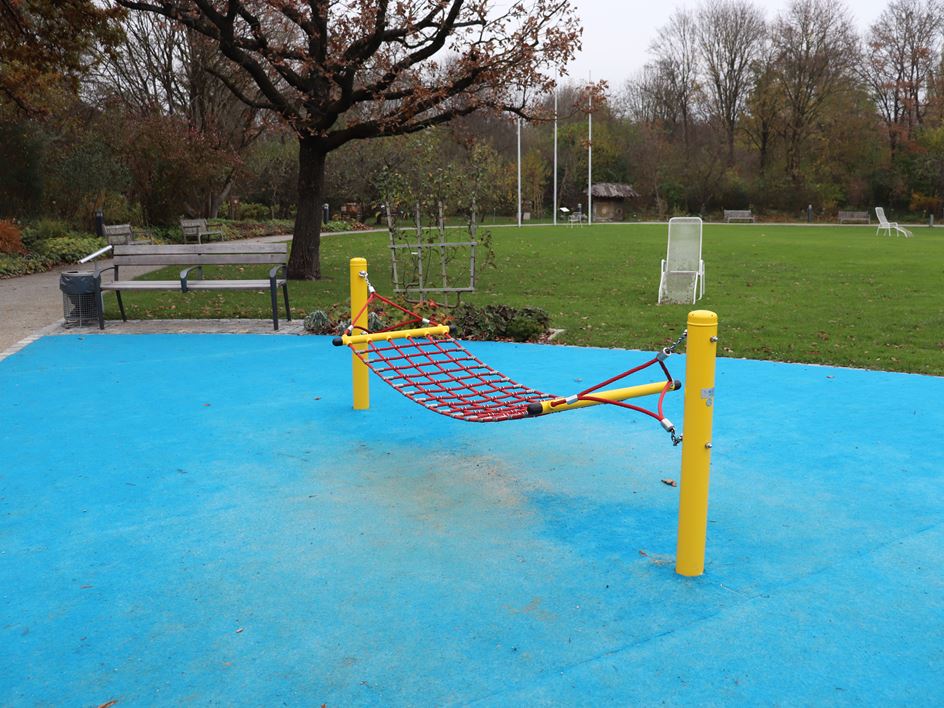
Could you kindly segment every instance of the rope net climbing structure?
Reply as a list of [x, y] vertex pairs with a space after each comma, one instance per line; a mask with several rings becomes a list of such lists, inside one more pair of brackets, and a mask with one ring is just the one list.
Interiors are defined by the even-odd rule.
[[[667, 392], [678, 388], [679, 384], [673, 380], [664, 362], [683, 338], [644, 363], [573, 395], [565, 397], [557, 396], [520, 384], [481, 361], [448, 333], [448, 329], [401, 306], [377, 293], [368, 283], [369, 296], [363, 308], [351, 321], [358, 322], [370, 307], [379, 303], [400, 313], [404, 317], [395, 324], [370, 331], [366, 328], [349, 325], [344, 337], [335, 338], [335, 345], [348, 344], [356, 356], [375, 374], [406, 397], [435, 412], [457, 419], [473, 422], [496, 422], [536, 416], [581, 405], [611, 404], [637, 411], [656, 419], [675, 437], [674, 426], [663, 415], [663, 401]], [[651, 392], [659, 394], [657, 410], [653, 411], [628, 403], [620, 397], [606, 397], [614, 391], [601, 391], [604, 387], [653, 365], [659, 365], [665, 377], [664, 383], [655, 385]]]
[[368, 349], [356, 353], [371, 370], [395, 389], [412, 400], [436, 412], [458, 419], [475, 422], [495, 422], [528, 417], [528, 403], [549, 398], [549, 395], [516, 382], [480, 361], [448, 334], [442, 335], [420, 336], [370, 342]]

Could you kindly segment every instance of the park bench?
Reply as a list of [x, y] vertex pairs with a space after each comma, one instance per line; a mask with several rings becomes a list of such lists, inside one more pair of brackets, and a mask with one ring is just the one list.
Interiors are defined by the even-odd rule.
[[139, 239], [133, 230], [130, 223], [125, 224], [109, 225], [105, 225], [103, 233], [110, 245], [125, 245], [142, 242], [147, 243], [147, 239]]
[[[291, 321], [286, 274], [288, 252], [287, 245], [283, 243], [269, 244], [231, 242], [227, 243], [191, 245], [115, 245], [113, 265], [103, 269], [95, 269], [98, 292], [99, 327], [104, 330], [104, 319], [101, 296], [104, 291], [115, 291], [123, 322], [127, 320], [122, 299], [122, 292], [165, 290], [184, 292], [200, 290], [269, 290], [271, 302], [273, 328], [278, 331], [278, 288], [282, 288], [287, 319]], [[249, 265], [270, 264], [274, 266], [269, 273], [268, 279], [203, 279], [202, 266], [217, 265]], [[120, 280], [119, 269], [123, 266], [147, 266], [160, 267], [172, 265], [187, 266], [181, 271], [178, 280]], [[101, 274], [109, 269], [114, 271], [112, 281], [102, 283]], [[199, 274], [200, 278], [192, 278], [191, 274]]]
[[870, 224], [870, 214], [866, 211], [839, 211], [838, 218], [840, 224], [854, 222]]
[[185, 245], [191, 238], [195, 239], [197, 244], [202, 244], [204, 237], [217, 236], [222, 238], [222, 231], [218, 230], [208, 230], [207, 220], [202, 218], [198, 219], [188, 219], [180, 218], [180, 225]]
[[755, 222], [755, 218], [752, 214], [751, 210], [724, 210], [724, 222], [729, 223], [732, 221], [746, 221]]

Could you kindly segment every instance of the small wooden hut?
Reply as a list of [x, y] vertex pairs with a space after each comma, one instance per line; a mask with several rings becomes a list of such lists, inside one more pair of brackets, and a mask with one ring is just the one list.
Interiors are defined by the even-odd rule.
[[594, 222], [619, 221], [624, 221], [626, 212], [625, 205], [625, 200], [640, 196], [631, 185], [616, 183], [594, 183], [591, 188], [592, 198], [592, 218]]

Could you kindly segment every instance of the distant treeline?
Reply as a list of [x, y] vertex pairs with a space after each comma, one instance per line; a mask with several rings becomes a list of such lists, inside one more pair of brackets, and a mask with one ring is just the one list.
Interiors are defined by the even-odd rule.
[[[944, 9], [937, 0], [894, 0], [862, 37], [841, 2], [794, 0], [778, 17], [766, 18], [760, 6], [747, 0], [707, 0], [694, 10], [678, 10], [658, 33], [649, 63], [622, 86], [563, 84], [558, 90], [558, 204], [572, 208], [586, 202], [588, 145], [587, 116], [592, 99], [594, 182], [630, 183], [640, 195], [627, 206], [638, 218], [749, 208], [757, 213], [799, 218], [811, 203], [817, 216], [882, 204], [891, 212], [924, 219], [944, 206]], [[0, 217], [26, 220], [46, 215], [87, 227], [101, 208], [109, 222], [172, 224], [182, 215], [291, 219], [297, 201], [298, 141], [264, 110], [237, 98], [241, 79], [212, 46], [192, 32], [142, 12], [108, 18], [110, 28], [72, 50], [72, 59], [30, 78], [30, 95], [16, 92], [18, 84], [7, 75], [0, 84]], [[364, 221], [379, 220], [382, 204], [395, 205], [405, 216], [442, 202], [448, 212], [468, 211], [472, 201], [480, 214], [513, 214], [516, 209], [516, 125], [506, 116], [473, 114], [443, 126], [403, 137], [350, 143], [329, 155], [324, 196], [334, 214], [345, 204]], [[554, 98], [547, 94], [522, 128], [522, 188], [526, 211], [547, 217], [553, 202]]]

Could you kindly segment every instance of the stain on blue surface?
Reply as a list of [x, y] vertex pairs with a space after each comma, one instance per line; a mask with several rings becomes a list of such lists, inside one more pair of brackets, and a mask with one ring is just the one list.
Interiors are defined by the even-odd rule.
[[[214, 336], [47, 337], [0, 363], [0, 702], [5, 704], [198, 703], [240, 704], [419, 705], [480, 702], [491, 705], [757, 702], [937, 704], [944, 693], [944, 483], [941, 454], [927, 433], [944, 429], [940, 378], [719, 359], [707, 569], [700, 579], [682, 579], [672, 572], [678, 491], [659, 480], [678, 476], [679, 454], [660, 427], [639, 416], [604, 408], [496, 425], [464, 424], [421, 409], [374, 380], [371, 411], [350, 410], [350, 359], [325, 337]], [[483, 360], [528, 385], [565, 394], [641, 361], [637, 352], [479, 343], [470, 345]], [[668, 401], [667, 415], [681, 423], [681, 397]], [[681, 378], [683, 356], [671, 368]]]

